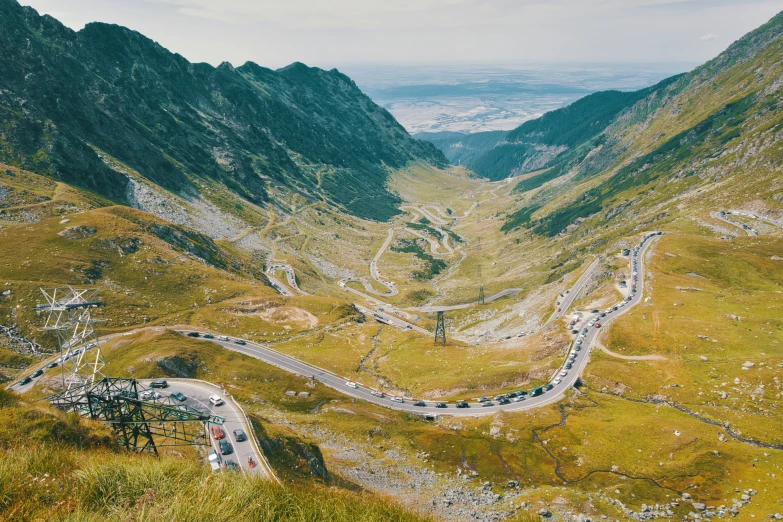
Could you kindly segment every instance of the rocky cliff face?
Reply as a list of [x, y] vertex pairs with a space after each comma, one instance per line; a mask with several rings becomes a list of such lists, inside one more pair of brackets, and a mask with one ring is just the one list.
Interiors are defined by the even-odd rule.
[[263, 204], [271, 187], [278, 185], [314, 198], [324, 198], [353, 214], [383, 220], [394, 214], [397, 198], [385, 189], [387, 169], [401, 167], [415, 160], [445, 165], [445, 157], [429, 144], [412, 139], [388, 112], [374, 104], [349, 78], [335, 70], [326, 71], [296, 63], [276, 71], [248, 62], [240, 67], [191, 63], [138, 33], [119, 26], [94, 23], [77, 32], [12, 0], [0, 0], [0, 161], [84, 187], [121, 202], [127, 202], [128, 178], [102, 161], [101, 154], [111, 156], [154, 183], [179, 194], [196, 194], [200, 180], [215, 180], [251, 202]]

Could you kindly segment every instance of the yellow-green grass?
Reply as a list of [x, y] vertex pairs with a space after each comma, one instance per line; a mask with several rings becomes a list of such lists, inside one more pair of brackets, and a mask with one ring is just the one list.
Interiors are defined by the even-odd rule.
[[422, 163], [415, 163], [406, 168], [395, 171], [390, 174], [388, 185], [391, 190], [399, 194], [406, 202], [428, 204], [437, 201], [447, 202], [465, 192], [480, 187], [481, 181], [468, 176], [468, 172], [464, 169], [454, 168], [445, 171]]
[[[783, 423], [780, 376], [783, 359], [783, 325], [779, 311], [783, 306], [783, 263], [772, 259], [783, 246], [780, 237], [738, 238], [730, 242], [717, 239], [673, 235], [664, 237], [655, 249], [650, 262], [653, 279], [648, 285], [649, 299], [618, 320], [610, 329], [607, 345], [612, 351], [625, 355], [659, 354], [667, 360], [639, 362], [638, 366], [600, 355], [588, 369], [605, 387], [614, 388], [620, 382], [624, 394], [634, 398], [663, 397], [717, 422], [726, 422], [745, 436], [767, 443], [783, 443], [783, 438], [775, 427]], [[754, 364], [745, 370], [741, 369], [746, 361]]]
[[558, 363], [557, 358], [560, 352], [557, 343], [549, 343], [543, 347], [532, 342], [516, 345], [467, 346], [455, 341], [449, 341], [446, 346], [435, 345], [431, 339], [385, 326], [378, 339], [379, 345], [365, 364], [371, 371], [399, 389], [407, 390], [415, 396], [430, 399], [460, 399], [533, 387], [545, 382]]
[[[294, 422], [286, 426], [295, 433], [320, 433], [320, 429], [344, 437], [344, 443], [365, 445], [371, 429], [386, 434], [365, 448], [381, 457], [386, 449], [400, 448], [412, 453], [426, 450], [432, 470], [452, 475], [457, 466], [478, 470], [480, 479], [500, 485], [509, 480], [521, 479], [523, 486], [536, 484], [537, 489], [525, 491], [525, 498], [534, 501], [552, 497], [547, 485], [557, 486], [563, 483], [554, 473], [554, 460], [545, 450], [561, 460], [561, 476], [568, 480], [569, 490], [559, 492], [577, 506], [586, 494], [599, 489], [637, 509], [641, 503], [665, 502], [677, 496], [671, 489], [690, 492], [698, 501], [728, 503], [735, 487], [759, 489], [760, 493], [745, 513], [758, 513], [774, 508], [775, 499], [766, 485], [781, 464], [779, 451], [755, 447], [728, 438], [724, 444], [717, 437], [723, 430], [667, 406], [634, 402], [613, 396], [614, 387], [601, 394], [602, 380], [591, 372], [587, 376], [586, 399], [575, 395], [563, 403], [567, 417], [564, 426], [544, 429], [560, 422], [558, 404], [518, 414], [504, 414], [482, 419], [445, 419], [435, 425], [343, 396], [320, 385], [307, 387], [307, 379], [286, 374], [248, 357], [221, 349], [215, 344], [171, 334], [124, 339], [121, 346], [107, 350], [116, 367], [131, 367], [142, 376], [168, 376], [155, 361], [162, 357], [195, 353], [203, 370], [196, 375], [225, 386], [251, 413], [274, 418], [263, 422], [272, 434], [280, 430], [273, 419], [284, 418]], [[324, 450], [328, 465], [335, 467], [346, 466], [338, 451]], [[650, 373], [649, 368], [640, 364], [630, 365], [637, 379]], [[285, 397], [286, 390], [312, 392], [309, 398]], [[604, 504], [601, 512], [612, 514], [612, 506]], [[318, 414], [312, 410], [327, 401]], [[540, 442], [533, 437], [532, 430], [537, 429]], [[617, 472], [633, 477], [623, 479]]]
[[229, 472], [211, 473], [191, 448], [180, 448], [179, 452], [168, 452], [159, 457], [131, 454], [118, 447], [106, 426], [53, 410], [44, 405], [21, 404], [3, 391], [1, 411], [4, 421], [0, 430], [0, 515], [3, 520], [70, 520], [87, 521], [110, 520], [190, 521], [227, 520], [356, 521], [424, 520], [420, 516], [399, 507], [388, 499], [365, 494], [356, 494], [311, 485], [306, 489], [290, 486], [283, 487], [266, 480]]

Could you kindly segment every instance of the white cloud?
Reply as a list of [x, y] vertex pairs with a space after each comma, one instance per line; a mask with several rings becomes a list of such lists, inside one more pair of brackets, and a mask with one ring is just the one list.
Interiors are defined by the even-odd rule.
[[324, 66], [354, 63], [432, 63], [653, 62], [682, 61], [693, 63], [711, 58], [718, 49], [702, 43], [714, 40], [713, 44], [732, 41], [765, 22], [783, 8], [783, 0], [68, 0], [66, 10], [62, 0], [20, 0], [46, 12], [59, 12], [61, 20], [75, 29], [92, 20], [120, 24], [135, 29], [193, 61], [244, 63], [247, 59], [273, 68], [297, 61]]

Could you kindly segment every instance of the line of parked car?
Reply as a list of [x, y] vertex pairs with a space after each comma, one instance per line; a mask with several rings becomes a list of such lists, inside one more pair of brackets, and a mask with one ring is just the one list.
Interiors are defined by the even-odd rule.
[[[202, 333], [195, 331], [187, 332], [187, 336], [196, 338], [201, 337], [208, 339], [215, 339], [214, 335], [210, 333]], [[246, 345], [246, 341], [242, 339], [236, 338], [231, 338], [227, 336], [222, 335], [217, 337], [218, 340], [223, 341], [232, 341], [236, 344], [241, 345]]]
[[[540, 395], [553, 388], [552, 383], [547, 385], [533, 388], [529, 391], [525, 390], [513, 391], [506, 394], [494, 396], [494, 401], [487, 397], [481, 397], [476, 399], [476, 403], [482, 407], [494, 406], [496, 404], [503, 405], [526, 400], [527, 396], [534, 397]], [[455, 402], [454, 407], [462, 409], [470, 407], [470, 399]], [[370, 390], [370, 394], [379, 398], [385, 398], [387, 396], [384, 392], [376, 390]], [[388, 396], [390, 402], [405, 403], [405, 399], [397, 396]], [[346, 380], [345, 385], [350, 388], [358, 390], [359, 386], [356, 382]], [[412, 404], [417, 407], [427, 407], [428, 405], [424, 400], [416, 400]], [[448, 408], [449, 404], [445, 402], [438, 402], [431, 405], [437, 408]]]
[[[33, 380], [43, 375], [45, 369], [52, 369], [62, 364], [68, 360], [78, 356], [82, 353], [82, 349], [77, 349], [69, 354], [62, 355], [49, 363], [43, 368], [39, 368], [29, 375], [22, 378], [18, 383], [19, 386], [24, 386], [28, 384]], [[86, 352], [96, 346], [96, 343], [91, 343], [85, 347], [84, 351]]]

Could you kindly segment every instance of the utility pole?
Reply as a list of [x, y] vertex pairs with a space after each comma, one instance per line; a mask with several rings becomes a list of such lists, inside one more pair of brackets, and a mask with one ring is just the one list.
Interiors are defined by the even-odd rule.
[[485, 298], [483, 282], [482, 273], [482, 268], [480, 264], [477, 267], [477, 278], [479, 286], [479, 293], [477, 302], [481, 305], [485, 304]]
[[444, 346], [446, 345], [446, 337], [444, 317], [444, 311], [437, 311], [437, 319], [435, 333], [435, 345], [440, 344]]

